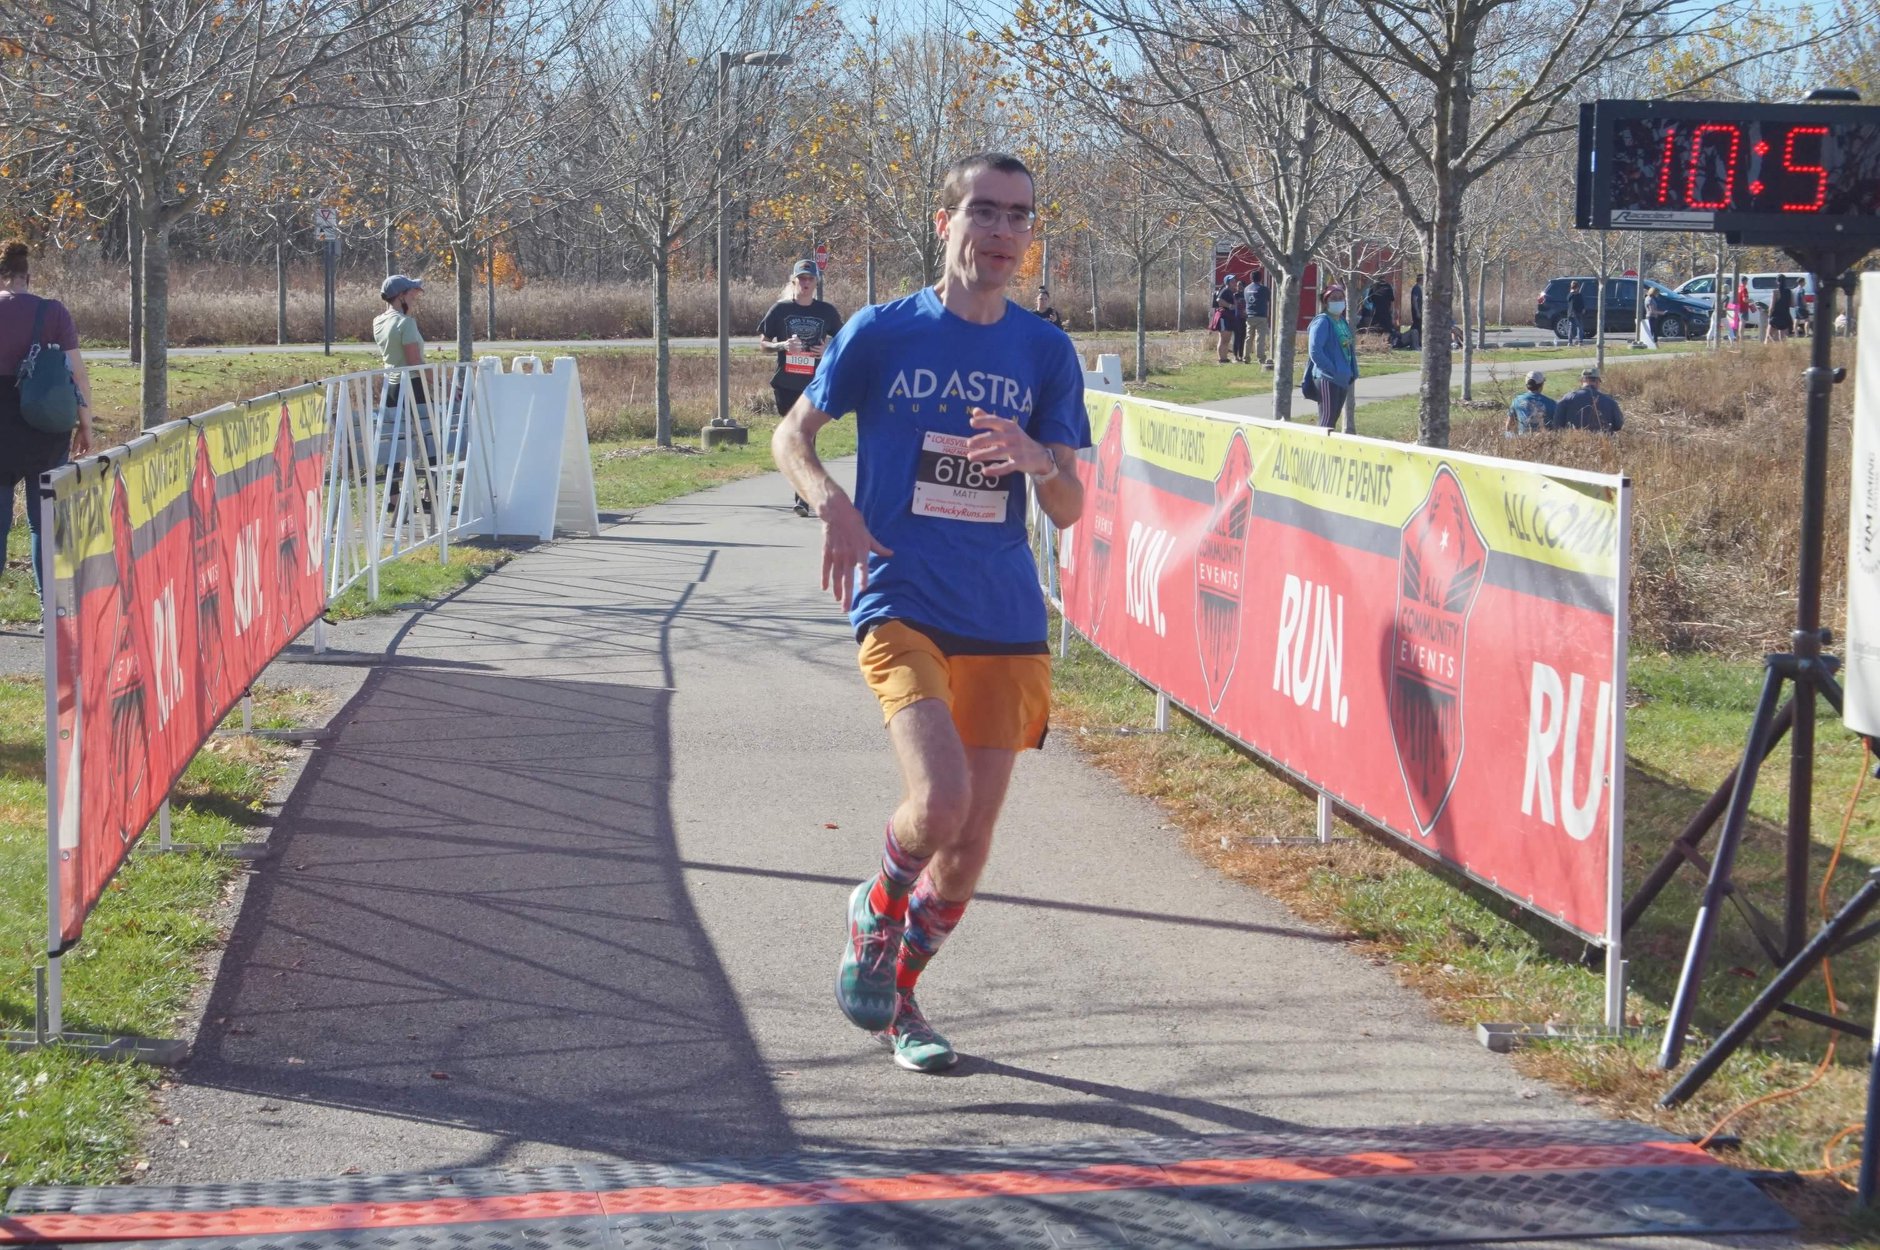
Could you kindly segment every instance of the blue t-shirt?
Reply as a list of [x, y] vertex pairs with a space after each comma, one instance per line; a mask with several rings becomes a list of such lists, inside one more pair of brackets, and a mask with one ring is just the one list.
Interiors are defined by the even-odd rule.
[[811, 404], [834, 417], [856, 413], [859, 456], [856, 503], [873, 537], [895, 554], [869, 557], [867, 589], [858, 595], [849, 616], [858, 636], [870, 626], [892, 618], [975, 641], [1021, 645], [1046, 641], [1047, 618], [1026, 531], [1025, 474], [985, 478], [963, 456], [964, 441], [980, 432], [969, 424], [969, 407], [1018, 422], [1034, 440], [1082, 449], [1091, 445], [1081, 362], [1065, 332], [1008, 301], [1003, 319], [991, 325], [972, 324], [946, 309], [932, 287], [902, 299], [864, 309], [848, 322], [829, 345], [805, 394]]
[[1555, 428], [1557, 405], [1554, 400], [1538, 392], [1529, 391], [1515, 397], [1511, 402], [1510, 413], [1516, 420], [1518, 432], [1522, 434], [1532, 434]]

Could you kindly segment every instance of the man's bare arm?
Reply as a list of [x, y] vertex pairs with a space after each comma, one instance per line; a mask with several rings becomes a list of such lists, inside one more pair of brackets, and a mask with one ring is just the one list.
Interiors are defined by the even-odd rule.
[[866, 587], [866, 566], [870, 553], [888, 556], [894, 554], [871, 535], [858, 509], [828, 472], [815, 451], [815, 438], [820, 429], [834, 419], [809, 402], [801, 396], [773, 433], [772, 450], [775, 463], [797, 493], [824, 523], [824, 546], [821, 584], [846, 610], [852, 605], [854, 594]]
[[1085, 500], [1083, 483], [1076, 472], [1076, 451], [1067, 445], [1058, 443], [1043, 444], [1058, 472], [1047, 480], [1033, 479], [1040, 507], [1056, 526], [1065, 528], [1075, 524], [1081, 517]]
[[1084, 494], [1082, 484], [1075, 472], [1075, 450], [1062, 443], [1043, 444], [1031, 438], [1018, 423], [975, 408], [969, 408], [969, 422], [978, 432], [968, 440], [966, 458], [981, 465], [988, 476], [1001, 477], [1020, 471], [1029, 475], [1037, 491], [1040, 507], [1060, 529], [1074, 524], [1082, 513]]

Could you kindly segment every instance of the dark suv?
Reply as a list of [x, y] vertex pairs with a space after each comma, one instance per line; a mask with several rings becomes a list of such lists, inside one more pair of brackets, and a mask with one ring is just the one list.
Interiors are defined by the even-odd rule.
[[[1563, 339], [1568, 338], [1567, 303], [1570, 283], [1579, 281], [1584, 307], [1581, 332], [1588, 338], [1593, 334], [1597, 315], [1597, 281], [1596, 277], [1553, 278], [1538, 298], [1533, 323]], [[1647, 289], [1657, 291], [1663, 311], [1657, 336], [1668, 341], [1707, 335], [1712, 311], [1702, 303], [1677, 294], [1662, 284], [1647, 278]], [[1630, 277], [1608, 277], [1606, 295], [1606, 333], [1621, 334], [1636, 332], [1635, 306], [1638, 296], [1637, 279]]]

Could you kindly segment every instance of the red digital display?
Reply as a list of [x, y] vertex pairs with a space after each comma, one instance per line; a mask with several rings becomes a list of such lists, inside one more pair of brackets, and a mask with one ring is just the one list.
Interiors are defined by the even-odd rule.
[[1672, 103], [1656, 101], [1597, 101], [1582, 120], [1581, 224], [1594, 228], [1720, 231], [1730, 234], [1880, 236], [1880, 107], [1838, 104]]
[[1784, 212], [1819, 212], [1825, 202], [1827, 190], [1827, 172], [1825, 166], [1802, 164], [1795, 161], [1795, 151], [1798, 139], [1813, 138], [1817, 150], [1824, 145], [1829, 132], [1827, 126], [1799, 126], [1790, 130], [1785, 145], [1782, 169], [1789, 173], [1807, 173], [1816, 175], [1816, 184], [1812, 198], [1805, 201], [1785, 202], [1780, 206]]

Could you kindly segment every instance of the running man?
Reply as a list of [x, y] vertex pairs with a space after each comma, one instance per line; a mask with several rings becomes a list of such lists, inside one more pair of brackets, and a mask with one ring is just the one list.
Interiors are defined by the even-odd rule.
[[[1043, 511], [1060, 527], [1076, 522], [1084, 503], [1074, 455], [1091, 444], [1079, 360], [1065, 333], [1007, 299], [1006, 290], [1032, 241], [1034, 181], [1023, 163], [1011, 155], [983, 153], [956, 161], [946, 175], [934, 225], [945, 252], [943, 274], [936, 286], [856, 314], [829, 345], [813, 381], [772, 438], [778, 466], [824, 524], [822, 584], [847, 611], [860, 646], [859, 665], [880, 706], [905, 787], [888, 824], [880, 871], [852, 891], [835, 995], [846, 1018], [891, 1046], [896, 1064], [916, 1072], [941, 1072], [958, 1060], [952, 1045], [928, 1024], [915, 1000], [916, 983], [973, 898], [1019, 751], [1041, 747], [1049, 721], [1050, 665], [1045, 607], [1026, 534], [1026, 477]], [[826, 423], [856, 413], [859, 460], [855, 501], [837, 485], [816, 456], [815, 436]]]

